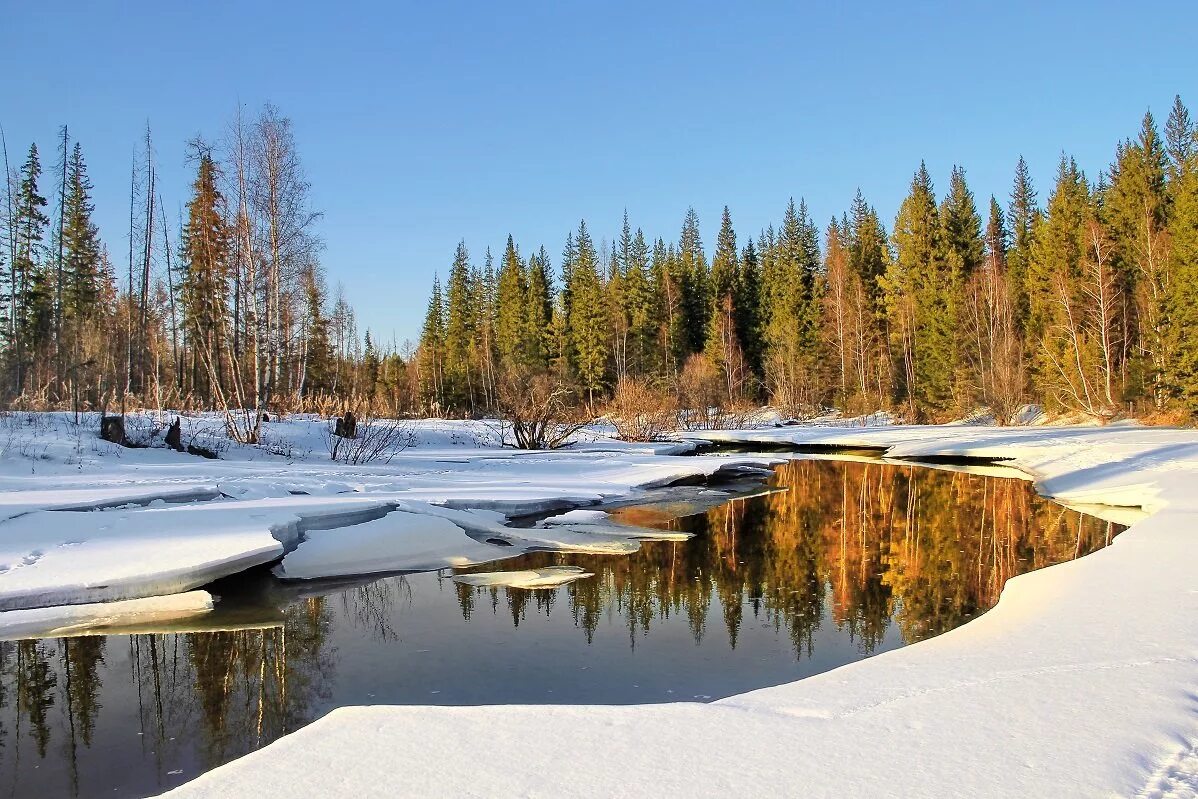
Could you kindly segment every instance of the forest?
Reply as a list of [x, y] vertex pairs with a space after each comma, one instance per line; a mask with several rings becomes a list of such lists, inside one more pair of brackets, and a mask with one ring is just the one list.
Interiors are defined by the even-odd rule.
[[19, 164], [4, 145], [6, 188], [0, 207], [0, 395], [9, 408], [104, 410], [143, 408], [223, 411], [237, 440], [255, 442], [264, 412], [340, 413], [351, 408], [388, 416], [528, 416], [528, 403], [589, 419], [599, 414], [639, 421], [628, 437], [646, 437], [679, 418], [697, 427], [740, 418], [765, 402], [795, 416], [887, 410], [908, 421], [944, 421], [987, 409], [1002, 424], [1028, 403], [1105, 422], [1123, 416], [1188, 422], [1198, 405], [1198, 131], [1179, 97], [1161, 127], [1149, 112], [1136, 135], [1116, 144], [1110, 166], [1090, 177], [1065, 153], [1043, 202], [1021, 158], [1010, 191], [978, 201], [962, 167], [954, 167], [941, 197], [925, 165], [919, 165], [889, 230], [860, 189], [844, 213], [820, 225], [802, 200], [788, 203], [778, 226], [739, 236], [725, 207], [709, 259], [694, 209], [686, 211], [677, 241], [649, 237], [627, 217], [612, 237], [596, 237], [583, 220], [569, 233], [556, 265], [545, 246], [518, 245], [510, 236], [496, 260], [488, 247], [480, 265], [459, 242], [443, 282], [435, 278], [418, 345], [383, 344], [360, 330], [341, 289], [330, 291], [321, 258], [323, 247], [291, 121], [270, 104], [251, 117], [239, 111], [218, 140], [188, 143], [194, 180], [180, 220], [167, 219], [149, 127], [130, 169], [128, 242], [100, 241], [83, 147], [62, 127], [48, 167], [34, 144]]

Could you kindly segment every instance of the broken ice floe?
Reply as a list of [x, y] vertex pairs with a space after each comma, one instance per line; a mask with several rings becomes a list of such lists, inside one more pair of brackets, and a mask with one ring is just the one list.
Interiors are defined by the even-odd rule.
[[578, 567], [566, 566], [545, 567], [545, 568], [503, 572], [493, 572], [456, 575], [452, 578], [455, 582], [476, 587], [503, 587], [527, 589], [541, 589], [554, 588], [581, 579], [595, 576]]

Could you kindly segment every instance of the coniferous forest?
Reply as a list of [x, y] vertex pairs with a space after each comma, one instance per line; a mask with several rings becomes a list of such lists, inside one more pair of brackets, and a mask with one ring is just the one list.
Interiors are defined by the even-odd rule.
[[1123, 416], [1185, 422], [1198, 412], [1198, 131], [1179, 97], [1162, 125], [1147, 113], [1135, 135], [1116, 144], [1106, 169], [1090, 174], [1063, 154], [1052, 186], [1035, 186], [1021, 158], [1008, 188], [977, 195], [958, 166], [940, 188], [919, 164], [894, 220], [883, 220], [860, 189], [842, 214], [827, 221], [813, 219], [804, 201], [787, 203], [777, 224], [760, 231], [737, 231], [726, 207], [709, 253], [695, 211], [686, 211], [676, 240], [647, 236], [625, 213], [622, 229], [597, 233], [582, 220], [554, 255], [540, 242], [508, 242], [480, 258], [460, 242], [443, 279], [435, 278], [418, 346], [385, 345], [360, 332], [348, 301], [328, 287], [310, 192], [289, 119], [273, 106], [233, 119], [218, 142], [191, 141], [187, 148], [194, 179], [180, 219], [171, 219], [158, 186], [152, 133], [148, 128], [130, 170], [128, 238], [99, 240], [84, 147], [63, 126], [49, 155], [31, 145], [22, 158], [5, 144], [6, 190], [0, 201], [0, 334], [0, 391], [9, 407], [107, 410], [132, 407], [223, 410], [237, 438], [254, 441], [263, 410], [337, 412], [352, 406], [392, 415], [483, 416], [503, 411], [531, 387], [592, 415], [613, 407], [641, 417], [655, 412], [732, 415], [767, 402], [791, 414], [893, 412], [909, 421], [945, 421], [986, 407], [1003, 422], [1027, 402], [1104, 421]]

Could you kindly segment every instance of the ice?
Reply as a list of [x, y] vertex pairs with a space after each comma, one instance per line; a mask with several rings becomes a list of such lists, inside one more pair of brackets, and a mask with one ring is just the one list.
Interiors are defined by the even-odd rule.
[[[631, 796], [645, 791], [671, 796], [783, 795], [856, 796], [1194, 796], [1198, 791], [1198, 716], [1193, 711], [1193, 686], [1198, 683], [1198, 597], [1193, 567], [1198, 561], [1198, 432], [1153, 428], [1000, 428], [959, 425], [951, 427], [792, 427], [747, 431], [714, 431], [693, 437], [748, 443], [872, 448], [903, 459], [942, 456], [1001, 459], [1036, 482], [1037, 490], [1068, 502], [1140, 507], [1146, 514], [1110, 546], [1083, 558], [1013, 578], [995, 609], [946, 634], [803, 680], [713, 702], [604, 707], [536, 706], [342, 708], [258, 751], [203, 775], [173, 793], [182, 797], [218, 797], [240, 792], [261, 798], [340, 795], [458, 795]], [[519, 741], [521, 763], [513, 769], [510, 747], [473, 746], [464, 741]], [[405, 768], [394, 768], [395, 751], [405, 754]]]
[[542, 523], [546, 525], [585, 524], [600, 524], [608, 521], [609, 516], [605, 511], [595, 510], [575, 509], [568, 512], [544, 519]]
[[276, 576], [290, 580], [324, 578], [360, 574], [405, 571], [423, 571], [480, 564], [510, 557], [520, 552], [480, 542], [468, 536], [462, 528], [445, 518], [428, 514], [396, 510], [379, 519], [346, 527], [309, 531], [297, 549], [287, 555], [275, 569]]
[[204, 591], [193, 591], [185, 593], [120, 601], [62, 606], [0, 612], [0, 641], [36, 637], [62, 637], [75, 635], [108, 633], [115, 629], [129, 626], [181, 621], [207, 614], [215, 607], [212, 596]]
[[554, 588], [580, 579], [592, 577], [595, 575], [577, 567], [565, 566], [557, 566], [538, 569], [502, 572], [477, 573], [454, 575], [452, 579], [456, 582], [476, 587], [503, 587], [527, 589], [539, 589]]
[[81, 604], [156, 596], [185, 591], [259, 564], [270, 562], [283, 554], [283, 546], [271, 533], [272, 521], [249, 514], [230, 505], [201, 514], [168, 508], [150, 508], [102, 512], [66, 511], [39, 511], [6, 521], [0, 539], [0, 611], [66, 604]]

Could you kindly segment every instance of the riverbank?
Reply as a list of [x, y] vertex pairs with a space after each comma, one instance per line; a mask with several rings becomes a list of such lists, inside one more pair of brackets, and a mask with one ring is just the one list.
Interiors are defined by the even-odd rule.
[[271, 746], [202, 776], [173, 793], [178, 796], [317, 796], [386, 793], [402, 795], [780, 795], [798, 792], [819, 796], [1194, 796], [1198, 782], [1198, 720], [1193, 687], [1198, 681], [1198, 583], [1192, 567], [1198, 560], [1198, 433], [1138, 427], [1082, 428], [994, 428], [949, 426], [854, 429], [798, 427], [702, 434], [703, 440], [884, 449], [889, 457], [997, 459], [1032, 476], [1041, 492], [1068, 502], [1142, 507], [1150, 513], [1100, 553], [1012, 579], [996, 609], [945, 635], [802, 681], [705, 704], [610, 707], [495, 706], [491, 707], [370, 707], [341, 709]]

